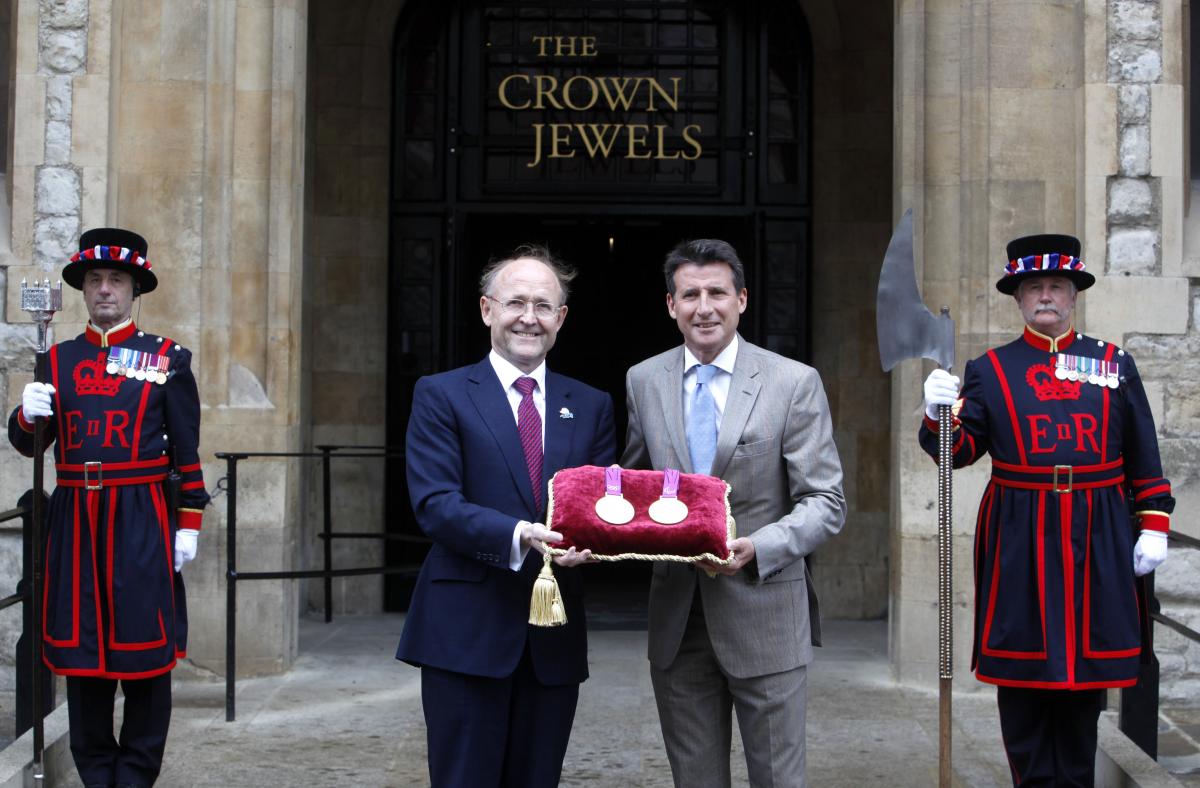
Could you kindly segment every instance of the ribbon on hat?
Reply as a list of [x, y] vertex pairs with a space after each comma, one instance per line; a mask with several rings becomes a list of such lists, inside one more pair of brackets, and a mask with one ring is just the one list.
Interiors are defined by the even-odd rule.
[[106, 245], [98, 245], [79, 251], [71, 256], [70, 262], [77, 262], [81, 260], [102, 260], [121, 261], [136, 265], [150, 271], [152, 267], [149, 260], [141, 255], [137, 250], [132, 250], [126, 247]]
[[1081, 258], [1070, 255], [1055, 253], [1031, 255], [1010, 260], [1005, 267], [1005, 274], [1010, 275], [1034, 271], [1071, 270], [1083, 271], [1085, 267]]

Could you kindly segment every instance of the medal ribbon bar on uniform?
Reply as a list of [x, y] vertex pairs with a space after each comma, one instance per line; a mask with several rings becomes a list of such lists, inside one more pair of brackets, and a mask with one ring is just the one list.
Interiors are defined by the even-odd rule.
[[123, 376], [141, 381], [147, 381], [162, 385], [168, 378], [169, 358], [143, 351], [138, 351], [127, 348], [111, 348], [106, 365], [106, 372], [111, 375]]
[[1055, 357], [1055, 376], [1060, 380], [1069, 380], [1079, 382], [1085, 382], [1104, 387], [1115, 389], [1119, 387], [1119, 367], [1118, 362], [1059, 353]]

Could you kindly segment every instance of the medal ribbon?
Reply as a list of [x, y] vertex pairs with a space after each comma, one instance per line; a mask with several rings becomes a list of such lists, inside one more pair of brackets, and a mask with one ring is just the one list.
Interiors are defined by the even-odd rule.
[[605, 475], [606, 495], [621, 496], [622, 492], [621, 473], [621, 469], [619, 465], [613, 465], [605, 468]]
[[672, 499], [677, 498], [680, 474], [679, 470], [667, 468], [664, 471], [663, 485], [661, 498], [668, 498]]

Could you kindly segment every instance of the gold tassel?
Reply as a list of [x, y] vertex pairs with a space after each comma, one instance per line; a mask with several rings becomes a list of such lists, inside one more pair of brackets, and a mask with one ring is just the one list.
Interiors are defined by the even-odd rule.
[[546, 552], [543, 565], [533, 587], [529, 619], [528, 623], [535, 626], [544, 627], [562, 626], [567, 621], [565, 610], [559, 588], [551, 567], [551, 556]]

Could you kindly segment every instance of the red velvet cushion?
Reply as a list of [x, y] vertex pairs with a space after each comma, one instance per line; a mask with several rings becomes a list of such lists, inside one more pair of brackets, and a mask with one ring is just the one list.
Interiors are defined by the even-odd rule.
[[623, 525], [613, 525], [600, 519], [594, 508], [597, 500], [605, 495], [605, 467], [584, 466], [561, 470], [551, 479], [549, 508], [546, 525], [565, 537], [555, 548], [591, 549], [595, 555], [613, 558], [642, 558], [648, 560], [670, 557], [698, 560], [704, 558], [724, 560], [730, 555], [726, 540], [734, 538], [734, 525], [728, 504], [729, 485], [719, 478], [697, 474], [680, 474], [678, 498], [688, 506], [688, 516], [680, 523], [665, 526], [650, 519], [647, 509], [662, 494], [663, 471], [621, 470], [622, 496], [634, 506], [634, 519]]

